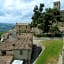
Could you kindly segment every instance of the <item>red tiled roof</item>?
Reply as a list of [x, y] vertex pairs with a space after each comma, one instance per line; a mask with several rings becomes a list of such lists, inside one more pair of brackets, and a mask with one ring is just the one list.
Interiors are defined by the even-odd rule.
[[0, 45], [0, 50], [7, 50], [20, 49], [32, 49], [32, 34], [30, 33], [22, 33], [21, 35], [17, 35], [17, 39], [13, 41], [8, 40], [5, 42], [1, 42]]

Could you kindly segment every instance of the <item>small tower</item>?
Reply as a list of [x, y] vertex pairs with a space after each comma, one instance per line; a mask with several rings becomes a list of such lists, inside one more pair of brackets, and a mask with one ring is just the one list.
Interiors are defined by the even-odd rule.
[[54, 1], [54, 8], [55, 8], [60, 10], [60, 1], [56, 1], [55, 3]]

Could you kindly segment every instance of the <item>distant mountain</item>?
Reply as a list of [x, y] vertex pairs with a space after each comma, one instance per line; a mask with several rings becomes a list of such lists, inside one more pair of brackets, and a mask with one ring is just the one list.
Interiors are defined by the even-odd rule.
[[4, 23], [0, 23], [0, 32], [4, 32], [8, 31], [14, 27], [15, 25], [16, 24]]

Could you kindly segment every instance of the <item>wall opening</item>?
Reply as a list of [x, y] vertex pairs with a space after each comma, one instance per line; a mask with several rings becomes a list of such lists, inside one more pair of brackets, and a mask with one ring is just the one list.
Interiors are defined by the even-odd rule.
[[2, 56], [5, 56], [6, 55], [6, 51], [0, 51], [2, 52]]

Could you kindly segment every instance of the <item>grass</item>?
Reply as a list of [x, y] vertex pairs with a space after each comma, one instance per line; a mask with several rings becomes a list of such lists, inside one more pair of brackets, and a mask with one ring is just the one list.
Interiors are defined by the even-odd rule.
[[[42, 46], [43, 45], [46, 47], [44, 51], [40, 56], [36, 62], [35, 64], [48, 64], [50, 61], [50, 64], [54, 64], [53, 63], [56, 64], [57, 61], [60, 53], [61, 53], [63, 42], [63, 40], [61, 39], [57, 39], [59, 40], [49, 40], [42, 42]], [[56, 63], [54, 63], [54, 62], [55, 62]]]
[[0, 37], [3, 33], [5, 32], [0, 32]]

